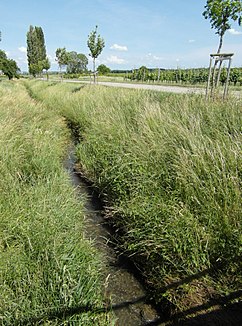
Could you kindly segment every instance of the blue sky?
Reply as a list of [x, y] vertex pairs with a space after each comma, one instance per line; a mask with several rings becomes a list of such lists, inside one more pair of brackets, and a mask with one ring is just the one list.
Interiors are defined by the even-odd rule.
[[[5, 50], [10, 58], [15, 59], [22, 70], [27, 70], [26, 45], [26, 34], [30, 25], [41, 26], [44, 32], [47, 52], [51, 62], [51, 69], [56, 71], [55, 50], [59, 47], [65, 47], [69, 51], [74, 51], [88, 55], [87, 40], [89, 32], [98, 24], [98, 30], [105, 41], [105, 47], [96, 64], [104, 63], [112, 69], [129, 69], [138, 68], [143, 65], [150, 67], [174, 68], [178, 66], [182, 68], [201, 67], [207, 67], [209, 62], [209, 54], [217, 51], [219, 38], [210, 27], [209, 21], [204, 19], [202, 15], [206, 1], [202, 0], [0, 0], [0, 29], [2, 33], [1, 49]], [[233, 23], [232, 29], [225, 34], [223, 52], [234, 52], [233, 66], [242, 66], [242, 28]]]

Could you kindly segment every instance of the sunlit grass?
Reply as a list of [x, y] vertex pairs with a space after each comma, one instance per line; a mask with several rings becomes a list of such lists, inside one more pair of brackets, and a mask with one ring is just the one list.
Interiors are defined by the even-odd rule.
[[[159, 291], [163, 286], [183, 278], [220, 265], [220, 270], [212, 273], [200, 280], [203, 287], [211, 287], [223, 294], [231, 292], [241, 287], [240, 251], [241, 247], [241, 155], [241, 102], [232, 98], [225, 102], [218, 101], [206, 102], [203, 97], [192, 95], [176, 95], [153, 92], [107, 88], [87, 85], [76, 92], [72, 92], [77, 85], [51, 84], [35, 83], [30, 86], [33, 94], [53, 110], [57, 110], [70, 121], [80, 139], [77, 154], [84, 173], [97, 185], [108, 201], [113, 221], [123, 234], [123, 250], [135, 260], [150, 283]], [[188, 288], [178, 292], [170, 291], [164, 295], [179, 306], [182, 296], [188, 294]], [[199, 285], [193, 284], [194, 292], [199, 291]]]
[[[55, 112], [46, 110], [44, 106], [31, 99], [22, 85], [9, 82], [1, 82], [0, 87], [0, 234], [0, 325], [7, 325], [85, 325], [105, 325], [110, 324], [109, 317], [104, 314], [95, 314], [95, 309], [102, 307], [102, 300], [100, 283], [100, 262], [96, 252], [84, 238], [83, 233], [83, 205], [76, 197], [68, 176], [63, 167], [63, 161], [70, 136], [67, 130], [63, 119]], [[74, 307], [77, 311], [68, 315], [67, 311]]]

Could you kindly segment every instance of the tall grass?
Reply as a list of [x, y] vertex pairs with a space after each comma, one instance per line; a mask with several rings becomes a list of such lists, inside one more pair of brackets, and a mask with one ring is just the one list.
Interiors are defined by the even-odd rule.
[[[31, 91], [51, 109], [57, 110], [71, 122], [80, 138], [77, 154], [84, 172], [99, 188], [109, 201], [111, 221], [122, 231], [123, 250], [132, 257], [152, 286], [174, 303], [183, 305], [190, 301], [202, 302], [206, 293], [229, 293], [241, 287], [241, 191], [241, 102], [231, 98], [228, 102], [205, 102], [202, 97], [189, 95], [176, 95], [142, 91], [85, 86], [77, 92], [73, 92], [75, 86], [69, 85], [36, 83], [31, 85]], [[192, 282], [189, 286], [183, 285], [176, 291], [165, 291], [164, 287], [189, 276], [193, 276], [208, 269], [207, 276]]]
[[0, 325], [105, 325], [110, 324], [108, 314], [95, 314], [95, 309], [102, 306], [100, 271], [101, 267], [98, 255], [87, 241], [83, 238], [83, 205], [76, 197], [67, 174], [64, 170], [62, 162], [69, 140], [69, 136], [63, 120], [56, 112], [46, 110], [44, 106], [31, 99], [22, 85], [9, 82], [2, 82], [0, 86], [0, 225]]

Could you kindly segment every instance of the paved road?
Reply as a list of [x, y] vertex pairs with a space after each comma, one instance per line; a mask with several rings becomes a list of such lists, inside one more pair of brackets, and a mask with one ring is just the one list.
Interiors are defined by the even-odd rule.
[[[182, 94], [190, 93], [201, 94], [205, 94], [205, 89], [197, 88], [182, 87], [176, 86], [153, 85], [148, 84], [128, 83], [108, 82], [104, 82], [100, 81], [96, 84], [112, 87], [131, 88], [140, 89], [153, 90], [165, 92], [179, 93]], [[72, 82], [85, 83], [90, 84], [90, 82], [88, 81], [67, 80], [63, 81], [68, 82]]]
[[[129, 83], [107, 82], [100, 81], [96, 84], [112, 87], [118, 87], [123, 88], [152, 90], [164, 92], [169, 92], [181, 94], [200, 94], [205, 95], [206, 90], [205, 88], [201, 88], [178, 86], [171, 86], [157, 85], [147, 84]], [[71, 83], [90, 84], [90, 81], [73, 80], [65, 79], [62, 81]], [[242, 91], [231, 91], [231, 94], [241, 101], [242, 98]], [[58, 79], [56, 80], [50, 80], [53, 81], [61, 81]]]
[[[142, 89], [159, 91], [164, 92], [169, 92], [183, 94], [201, 94], [205, 96], [206, 90], [205, 88], [200, 88], [180, 86], [168, 86], [160, 85], [142, 84], [128, 83], [108, 82], [98, 82], [99, 85], [103, 85], [113, 87], [129, 88]], [[232, 90], [234, 91], [229, 91], [229, 94], [234, 96], [235, 97], [240, 100], [242, 99], [242, 91], [236, 91]], [[90, 85], [90, 82], [84, 81], [86, 82], [80, 81], [78, 82], [83, 83], [89, 83]], [[221, 96], [223, 93], [223, 91], [221, 91]]]

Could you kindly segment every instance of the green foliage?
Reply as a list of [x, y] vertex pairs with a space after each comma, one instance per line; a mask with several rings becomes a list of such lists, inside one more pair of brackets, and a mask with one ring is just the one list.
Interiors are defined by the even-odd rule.
[[90, 53], [89, 55], [94, 59], [96, 59], [101, 53], [105, 45], [104, 39], [99, 35], [97, 35], [97, 30], [98, 26], [97, 25], [94, 31], [93, 31], [89, 34], [87, 44], [90, 51]]
[[141, 66], [138, 70], [136, 76], [137, 79], [140, 80], [145, 81], [143, 80], [147, 79], [148, 75], [148, 70], [145, 66]]
[[95, 61], [102, 51], [105, 46], [105, 44], [104, 39], [98, 34], [97, 36], [97, 30], [98, 26], [96, 26], [95, 30], [94, 30], [89, 34], [87, 44], [90, 51], [89, 57], [90, 56], [91, 56], [93, 60], [93, 65], [94, 81], [95, 83]]
[[49, 59], [47, 58], [42, 61], [42, 65], [43, 69], [45, 69], [47, 72], [49, 70], [51, 65]]
[[[110, 209], [109, 218], [122, 232], [123, 250], [134, 259], [143, 273], [159, 294], [163, 286], [213, 267], [220, 261], [224, 264], [224, 269], [218, 272], [223, 276], [218, 280], [212, 271], [205, 279], [201, 278], [197, 288], [194, 284], [187, 288], [167, 292], [166, 296], [174, 303], [180, 302], [183, 295], [189, 295], [189, 290], [193, 286], [199, 291], [199, 286], [211, 287], [221, 292], [227, 293], [238, 290], [241, 285], [241, 268], [232, 259], [240, 256], [241, 240], [241, 227], [240, 223], [241, 205], [240, 177], [241, 173], [240, 153], [241, 149], [241, 102], [231, 100], [225, 103], [218, 102], [208, 103], [202, 97], [192, 96], [182, 96], [130, 90], [113, 89], [85, 86], [79, 93], [72, 93], [73, 85], [57, 85], [39, 92], [37, 85], [35, 91], [44, 102], [55, 109], [60, 108], [62, 114], [77, 126], [80, 142], [77, 154], [84, 173], [91, 179], [104, 195]], [[71, 92], [72, 96], [67, 96]]]
[[[18, 74], [20, 70], [17, 65], [16, 61], [15, 61], [12, 59], [8, 59], [8, 60], [3, 61], [1, 69], [5, 75], [10, 79], [8, 80], [14, 79], [12, 78], [16, 77], [18, 78]], [[1, 66], [1, 62], [0, 64]]]
[[29, 30], [27, 33], [27, 53], [28, 61], [29, 73], [35, 76], [41, 73], [42, 73], [43, 69], [46, 69], [46, 66], [50, 68], [50, 64], [47, 58], [46, 51], [44, 35], [43, 31], [41, 27], [36, 27], [30, 26]]
[[[0, 314], [1, 324], [6, 326], [19, 325], [108, 325], [106, 314], [95, 314], [94, 310], [102, 305], [99, 268], [100, 262], [97, 254], [88, 242], [83, 238], [83, 204], [75, 195], [68, 176], [63, 167], [63, 158], [66, 154], [66, 147], [69, 142], [69, 134], [66, 129], [64, 121], [55, 111], [51, 112], [29, 97], [24, 87], [18, 83], [2, 82], [0, 86], [0, 163], [0, 208]], [[68, 310], [74, 312], [68, 315]]]
[[7, 55], [6, 55], [5, 51], [4, 51], [0, 49], [0, 60], [6, 60], [7, 59]]
[[68, 64], [69, 60], [69, 56], [68, 52], [67, 52], [65, 47], [63, 48], [58, 48], [56, 51], [56, 59], [58, 63], [60, 71], [61, 73], [62, 68], [66, 66]]
[[221, 70], [220, 79], [222, 85], [224, 85], [227, 79], [227, 69], [223, 67]]
[[67, 72], [67, 73], [72, 74], [76, 74], [86, 72], [87, 70], [88, 59], [84, 54], [75, 52], [76, 51], [70, 51], [72, 52], [68, 52]]
[[[208, 68], [184, 69], [169, 69], [158, 72], [157, 68], [155, 71], [154, 69], [150, 70], [145, 67], [140, 67], [139, 69], [134, 71], [126, 77], [132, 80], [142, 81], [147, 82], [155, 81], [163, 83], [167, 83], [194, 84], [205, 84], [208, 79], [208, 72], [209, 72]], [[236, 85], [240, 80], [242, 76], [242, 68], [232, 68], [230, 76], [230, 82]], [[223, 68], [221, 73], [220, 80], [221, 84], [223, 85], [226, 79], [227, 74], [226, 73], [226, 68]]]
[[110, 73], [111, 72], [110, 68], [103, 64], [102, 64], [98, 66], [97, 70], [100, 75], [106, 75]]
[[242, 7], [241, 0], [208, 0], [205, 6], [205, 10], [203, 13], [204, 19], [210, 19], [211, 27], [216, 30], [216, 34], [220, 35], [220, 42], [217, 53], [221, 53], [220, 52], [222, 45], [223, 37], [226, 31], [231, 28], [231, 21], [238, 21], [239, 25], [241, 24]]
[[9, 79], [10, 80], [16, 77], [18, 78], [20, 70], [17, 65], [16, 61], [15, 61], [12, 59], [8, 59], [4, 51], [0, 50], [0, 69]]
[[242, 75], [240, 70], [236, 68], [232, 70], [230, 76], [230, 80], [234, 85], [235, 87], [236, 85], [239, 81], [239, 80]]

